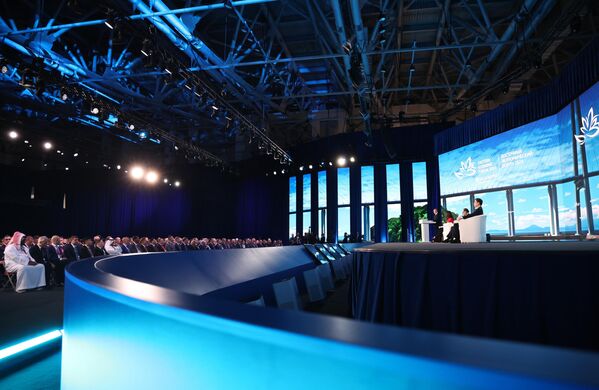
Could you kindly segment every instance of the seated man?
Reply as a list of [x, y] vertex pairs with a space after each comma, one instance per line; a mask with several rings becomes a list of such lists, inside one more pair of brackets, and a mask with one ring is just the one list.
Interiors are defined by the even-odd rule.
[[[482, 209], [483, 200], [477, 197], [474, 201], [475, 210], [471, 213], [468, 212], [468, 209], [464, 209], [461, 216], [457, 220], [459, 221], [465, 219], [471, 218], [477, 216], [483, 215], [483, 207]], [[449, 234], [447, 238], [444, 242], [460, 243], [459, 228], [459, 224], [457, 221], [452, 227]]]
[[9, 272], [17, 272], [16, 292], [20, 293], [26, 290], [44, 287], [46, 283], [44, 265], [36, 263], [29, 253], [29, 249], [25, 244], [25, 235], [19, 232], [15, 232], [6, 248], [4, 253], [5, 269]]

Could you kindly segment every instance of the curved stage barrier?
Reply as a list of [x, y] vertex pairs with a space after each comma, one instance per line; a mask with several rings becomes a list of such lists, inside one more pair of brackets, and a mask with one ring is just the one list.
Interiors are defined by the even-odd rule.
[[[599, 356], [588, 353], [385, 326], [335, 317], [242, 304], [251, 289], [262, 290], [274, 273], [278, 279], [288, 277], [304, 267], [311, 267], [302, 247], [286, 247], [204, 252], [126, 255], [96, 260], [85, 260], [74, 263], [67, 269], [63, 346], [62, 389], [136, 389], [341, 388], [526, 388], [567, 388], [599, 385]], [[245, 288], [225, 298], [213, 293], [245, 283]]]

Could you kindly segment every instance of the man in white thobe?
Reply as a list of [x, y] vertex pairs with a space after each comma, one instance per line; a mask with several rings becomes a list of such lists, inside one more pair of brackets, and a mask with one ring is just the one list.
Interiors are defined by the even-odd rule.
[[5, 269], [9, 272], [17, 272], [17, 277], [16, 292], [20, 293], [26, 290], [44, 287], [46, 284], [44, 265], [38, 263], [30, 256], [28, 247], [24, 244], [25, 238], [25, 234], [19, 232], [15, 232], [4, 252]]

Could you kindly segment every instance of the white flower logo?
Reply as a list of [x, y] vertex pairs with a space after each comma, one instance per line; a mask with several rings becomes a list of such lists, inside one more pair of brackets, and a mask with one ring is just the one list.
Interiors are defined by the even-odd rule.
[[460, 168], [458, 171], [454, 172], [454, 174], [457, 178], [461, 180], [465, 177], [473, 176], [476, 174], [476, 170], [474, 166], [474, 164], [471, 157], [469, 157], [466, 161], [462, 161], [461, 164]]
[[595, 115], [592, 106], [588, 112], [587, 116], [582, 118], [582, 126], [580, 129], [582, 133], [581, 135], [575, 135], [577, 142], [582, 146], [585, 142], [585, 138], [593, 138], [599, 135], [599, 124], [598, 117], [599, 115]]

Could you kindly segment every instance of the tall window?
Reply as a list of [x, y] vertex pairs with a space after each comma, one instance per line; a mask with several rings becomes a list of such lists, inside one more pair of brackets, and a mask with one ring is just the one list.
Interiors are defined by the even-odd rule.
[[[508, 212], [506, 192], [504, 191], [496, 191], [498, 192], [482, 193], [474, 196], [483, 199], [483, 206], [484, 214], [487, 215], [486, 226], [486, 232], [490, 234], [499, 235], [508, 235]], [[469, 200], [467, 200], [462, 207], [468, 207]], [[541, 202], [546, 205], [548, 201]]]
[[413, 178], [414, 211], [414, 219], [416, 234], [416, 240], [420, 241], [422, 236], [421, 233], [421, 228], [419, 222], [422, 219], [427, 219], [427, 183], [426, 162], [417, 162], [412, 164]]
[[374, 171], [373, 166], [363, 166], [361, 169], [361, 217], [362, 215], [361, 233], [366, 241], [370, 241], [373, 240], [374, 227], [375, 223], [374, 200]]
[[303, 218], [303, 234], [307, 233], [311, 231], [311, 215], [310, 211], [311, 207], [311, 174], [304, 174], [303, 177], [303, 196], [302, 200]]
[[297, 198], [296, 187], [296, 177], [290, 177], [289, 180], [289, 237], [295, 236], [297, 234], [296, 227], [296, 207], [297, 203], [296, 202]]
[[349, 168], [337, 168], [338, 182], [338, 225], [337, 236], [339, 241], [342, 241], [346, 232], [349, 236], [351, 233], [350, 226], [350, 172]]
[[513, 201], [514, 207], [515, 229], [516, 234], [524, 235], [529, 234], [550, 233], [551, 224], [550, 220], [549, 199], [547, 186], [523, 188], [513, 190]]
[[326, 171], [319, 171], [318, 174], [318, 230], [320, 237], [324, 236], [326, 241], [327, 233], [327, 180]]
[[401, 222], [400, 185], [400, 168], [399, 164], [386, 164], [387, 196], [387, 219], [388, 217], [387, 226], [388, 231], [387, 240], [390, 242], [396, 242], [401, 240], [402, 228]]

